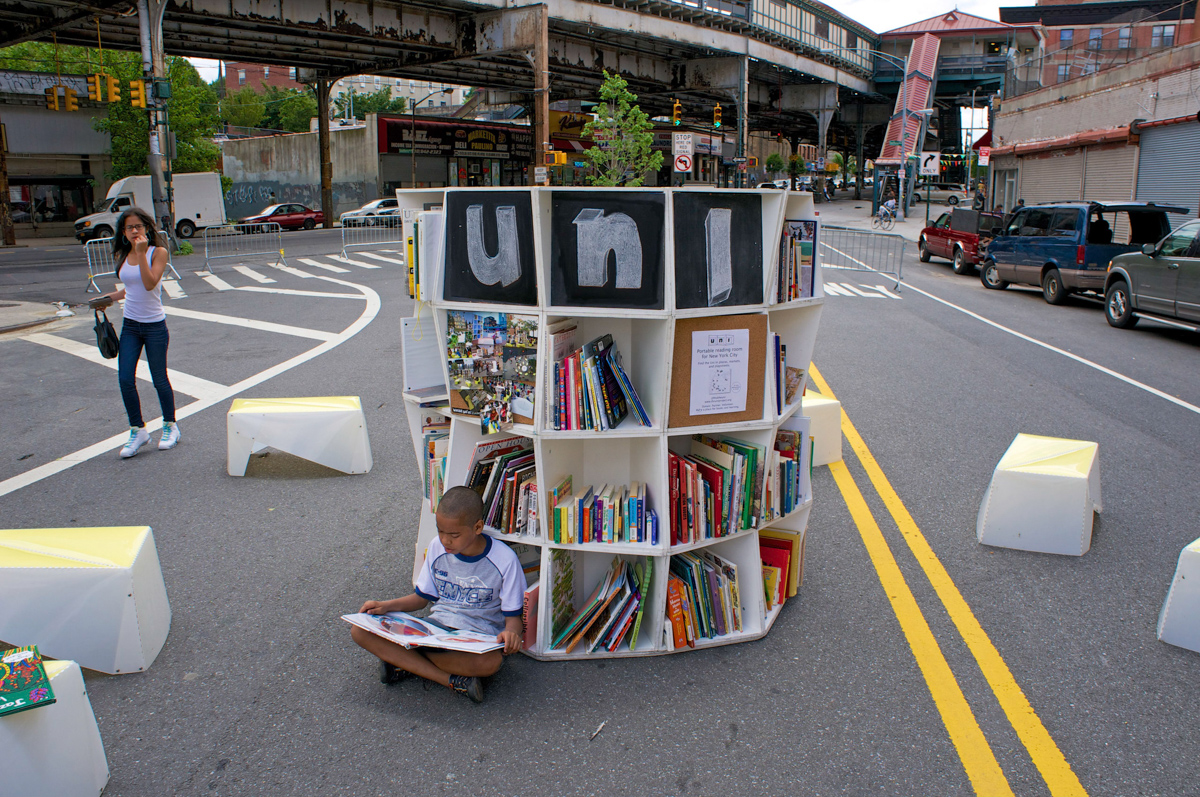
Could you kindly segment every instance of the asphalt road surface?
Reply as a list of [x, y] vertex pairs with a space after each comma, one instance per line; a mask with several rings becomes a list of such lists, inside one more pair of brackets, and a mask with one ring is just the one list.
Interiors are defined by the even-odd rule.
[[[1156, 641], [1155, 625], [1180, 549], [1197, 536], [1194, 453], [1200, 444], [1200, 374], [1196, 336], [1146, 323], [1131, 331], [1110, 329], [1097, 305], [1082, 299], [1051, 308], [1033, 291], [990, 292], [940, 261], [919, 265], [912, 245], [899, 292], [873, 274], [826, 274], [842, 290], [825, 302], [814, 363], [863, 441], [858, 453], [847, 443], [844, 464], [816, 469], [804, 584], [766, 639], [669, 657], [557, 664], [513, 656], [488, 685], [484, 704], [409, 680], [389, 687], [378, 682], [374, 659], [353, 644], [339, 614], [409, 591], [421, 487], [400, 393], [400, 319], [413, 314], [400, 267], [361, 256], [338, 262], [333, 235], [319, 231], [286, 235], [290, 273], [251, 262], [249, 272], [217, 267], [215, 284], [179, 259], [181, 298], [170, 300], [171, 366], [195, 393], [179, 396], [183, 442], [120, 462], [114, 446], [68, 467], [61, 458], [123, 435], [126, 427], [114, 371], [72, 352], [92, 344], [88, 317], [1, 337], [0, 513], [9, 527], [152, 525], [174, 616], [168, 643], [147, 673], [86, 678], [112, 772], [106, 795], [512, 794], [1111, 795], [1192, 793], [1200, 777], [1196, 718], [1200, 713], [1200, 656]], [[1085, 557], [1061, 557], [979, 546], [974, 537], [977, 509], [992, 470], [1018, 432], [1098, 441], [1104, 506]], [[253, 459], [247, 479], [225, 474], [225, 414], [236, 389], [239, 396], [360, 395], [375, 457], [372, 473], [348, 478], [273, 452]], [[28, 258], [0, 259], [0, 299], [68, 300], [82, 296], [81, 268]], [[141, 393], [148, 418], [156, 415], [156, 395], [146, 381]]]

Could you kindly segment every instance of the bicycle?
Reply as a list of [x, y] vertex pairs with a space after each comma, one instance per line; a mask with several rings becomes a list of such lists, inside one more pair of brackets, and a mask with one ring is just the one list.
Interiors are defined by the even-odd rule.
[[890, 231], [894, 226], [896, 220], [894, 212], [885, 206], [881, 206], [872, 221], [872, 229], [881, 229], [885, 231]]

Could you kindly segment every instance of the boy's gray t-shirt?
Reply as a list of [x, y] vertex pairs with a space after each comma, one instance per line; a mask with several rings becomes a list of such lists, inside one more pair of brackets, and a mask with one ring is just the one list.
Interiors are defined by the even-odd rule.
[[485, 535], [487, 547], [483, 553], [471, 557], [447, 553], [437, 537], [430, 541], [416, 587], [417, 594], [436, 605], [428, 618], [449, 628], [499, 634], [504, 628], [504, 616], [521, 616], [526, 585], [522, 567], [515, 553], [505, 544]]

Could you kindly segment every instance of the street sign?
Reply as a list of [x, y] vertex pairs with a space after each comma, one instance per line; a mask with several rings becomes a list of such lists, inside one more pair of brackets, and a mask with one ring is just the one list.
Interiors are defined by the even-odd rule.
[[991, 147], [980, 147], [978, 150], [978, 165], [983, 166], [988, 166], [990, 162], [990, 157]]
[[738, 164], [742, 164], [747, 162], [747, 158], [739, 156], [733, 158], [733, 162]]
[[688, 173], [692, 172], [693, 158], [691, 154], [680, 153], [675, 155], [674, 160], [674, 171], [678, 173]]
[[903, 141], [899, 140], [888, 140], [886, 143], [891, 146], [901, 146]]
[[826, 163], [825, 158], [822, 157], [817, 159], [816, 166], [817, 171], [824, 171]]
[[548, 181], [548, 171], [546, 166], [535, 166], [535, 183], [540, 184]]
[[[673, 155], [677, 156], [682, 155], [686, 155], [690, 158], [694, 153], [693, 135], [690, 133], [675, 133], [673, 136]], [[676, 171], [681, 171], [677, 167]], [[690, 166], [686, 170], [690, 170]]]
[[920, 165], [919, 174], [923, 176], [940, 176], [940, 153], [922, 153], [920, 161]]

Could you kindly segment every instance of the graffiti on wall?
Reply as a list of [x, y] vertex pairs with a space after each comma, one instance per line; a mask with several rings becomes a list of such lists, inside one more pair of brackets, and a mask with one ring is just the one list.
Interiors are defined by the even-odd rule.
[[[293, 184], [274, 181], [256, 181], [236, 184], [225, 194], [226, 213], [229, 219], [238, 219], [257, 214], [271, 204], [288, 203], [298, 203], [313, 209], [321, 209], [321, 186], [314, 184]], [[357, 208], [369, 200], [365, 184], [361, 182], [333, 183], [334, 217], [345, 211]]]

